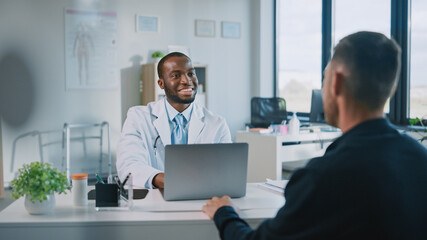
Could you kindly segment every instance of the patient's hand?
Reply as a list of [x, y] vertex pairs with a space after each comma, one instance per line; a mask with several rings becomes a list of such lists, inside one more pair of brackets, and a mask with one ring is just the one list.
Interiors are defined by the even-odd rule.
[[222, 198], [214, 197], [210, 200], [208, 200], [206, 201], [206, 205], [202, 206], [202, 211], [208, 215], [210, 219], [214, 219], [213, 218], [215, 214], [218, 209], [224, 206], [232, 206], [232, 202], [229, 196], [225, 195], [226, 196], [220, 197]]
[[164, 173], [160, 173], [158, 174], [154, 177], [152, 182], [155, 187], [160, 188], [164, 188]]

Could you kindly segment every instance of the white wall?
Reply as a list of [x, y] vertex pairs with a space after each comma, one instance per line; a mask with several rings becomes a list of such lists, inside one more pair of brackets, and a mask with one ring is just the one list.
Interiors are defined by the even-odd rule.
[[[190, 47], [193, 62], [208, 64], [207, 91], [209, 109], [225, 117], [230, 127], [233, 137], [236, 131], [243, 128], [245, 123], [250, 121], [250, 96], [269, 96], [271, 87], [272, 79], [268, 72], [269, 67], [268, 52], [268, 43], [256, 36], [268, 31], [268, 23], [257, 24], [253, 19], [268, 19], [269, 11], [272, 15], [272, 0], [265, 1], [259, 0], [158, 0], [94, 1], [86, 0], [86, 5], [70, 0], [16, 0], [12, 1], [0, 0], [0, 59], [12, 50], [28, 68], [27, 79], [21, 83], [26, 86], [25, 91], [16, 90], [19, 97], [10, 96], [10, 100], [2, 114], [2, 138], [5, 181], [11, 181], [10, 164], [12, 144], [17, 136], [33, 130], [42, 130], [61, 129], [65, 122], [94, 122], [109, 121], [111, 128], [111, 141], [113, 153], [120, 134], [124, 114], [129, 106], [141, 103], [138, 88], [141, 71], [140, 65], [151, 61], [150, 54], [156, 50], [166, 50], [168, 45], [185, 45]], [[118, 15], [118, 66], [120, 71], [119, 88], [110, 90], [65, 91], [64, 20], [64, 8], [89, 9], [116, 11]], [[22, 163], [39, 160], [37, 142], [33, 139], [29, 138], [21, 141], [15, 165], [16, 170]], [[135, 33], [135, 14], [155, 15], [160, 17], [160, 33]], [[216, 38], [194, 37], [194, 19], [207, 19], [216, 21]], [[235, 21], [241, 23], [241, 39], [221, 39], [221, 21]], [[20, 121], [5, 121], [5, 111], [19, 113], [18, 109], [23, 109], [22, 113], [13, 115]], [[0, 86], [10, 86], [10, 80], [0, 75]], [[51, 155], [60, 158], [59, 152]], [[60, 161], [58, 158], [50, 161]]]

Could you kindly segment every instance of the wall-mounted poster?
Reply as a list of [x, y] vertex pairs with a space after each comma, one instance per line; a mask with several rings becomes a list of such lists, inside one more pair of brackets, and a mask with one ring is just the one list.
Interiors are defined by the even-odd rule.
[[66, 89], [111, 89], [118, 87], [119, 74], [117, 66], [117, 14], [114, 12], [109, 12], [65, 9], [65, 48], [66, 78]]

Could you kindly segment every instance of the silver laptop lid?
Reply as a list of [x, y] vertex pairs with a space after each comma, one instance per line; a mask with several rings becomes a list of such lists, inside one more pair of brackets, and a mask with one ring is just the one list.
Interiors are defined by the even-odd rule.
[[165, 148], [165, 179], [164, 200], [184, 200], [207, 199], [216, 196], [228, 195], [231, 197], [243, 197], [246, 193], [247, 168], [248, 158], [248, 143], [229, 143], [227, 144], [199, 144], [177, 145], [167, 145]]

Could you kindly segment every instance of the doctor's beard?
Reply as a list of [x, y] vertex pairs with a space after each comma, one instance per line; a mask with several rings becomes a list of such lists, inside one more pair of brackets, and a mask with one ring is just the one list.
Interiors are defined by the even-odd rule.
[[168, 90], [170, 89], [165, 88], [164, 90], [167, 97], [167, 98], [173, 102], [183, 104], [192, 104], [190, 103], [194, 102], [197, 92], [197, 87], [195, 87], [193, 91], [194, 91], [194, 93], [192, 97], [188, 99], [184, 99], [180, 98], [177, 94], [173, 94]]

